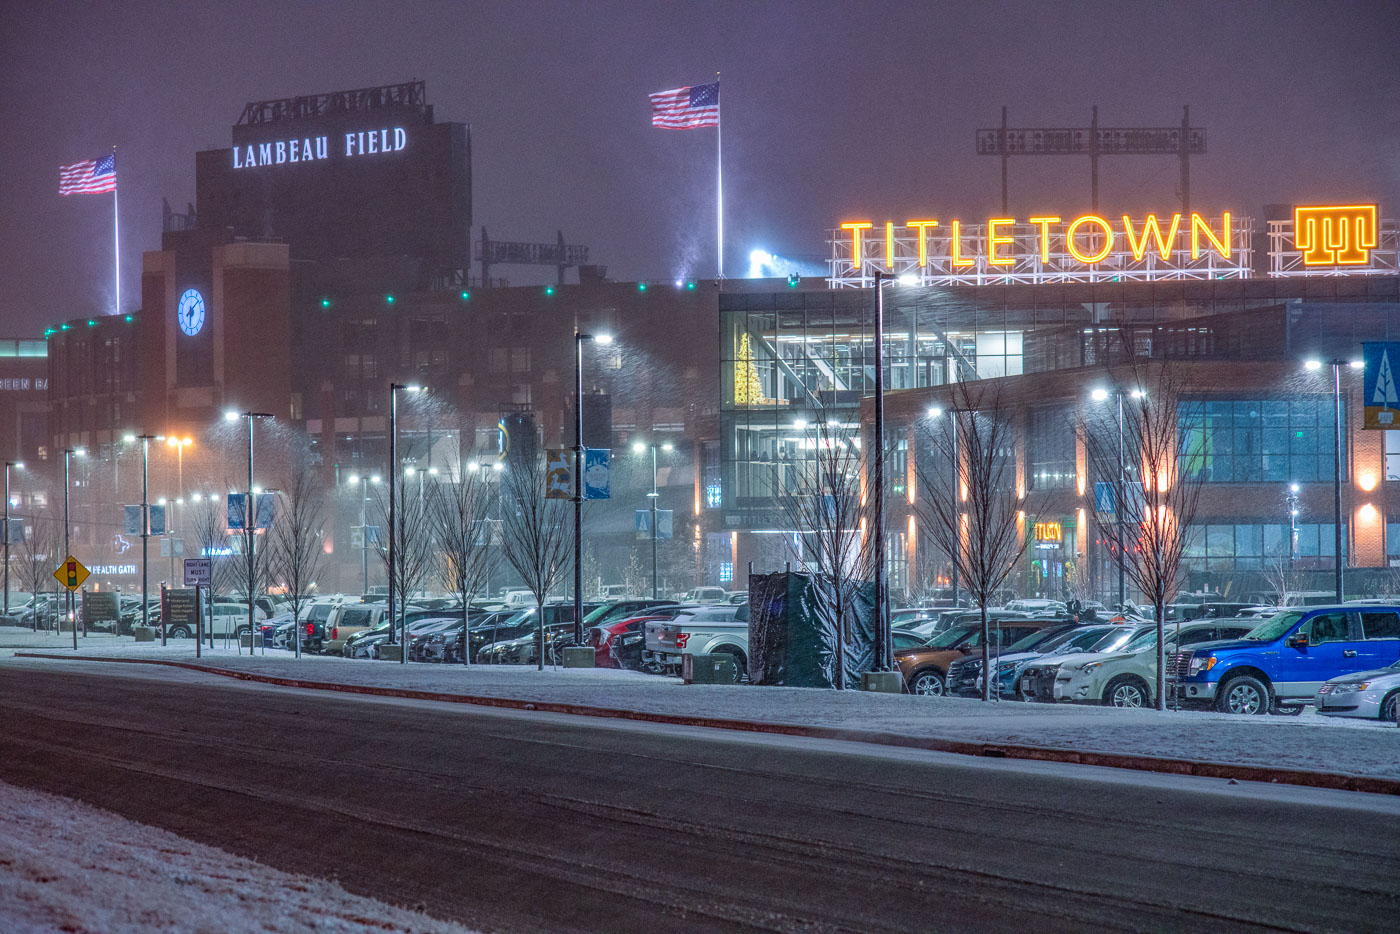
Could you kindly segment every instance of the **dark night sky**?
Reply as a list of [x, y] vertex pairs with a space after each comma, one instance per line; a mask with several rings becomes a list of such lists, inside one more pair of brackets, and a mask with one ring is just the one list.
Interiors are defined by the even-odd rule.
[[[335, 3], [6, 2], [0, 9], [0, 93], [4, 114], [0, 154], [0, 275], [4, 336], [37, 336], [47, 323], [105, 310], [111, 299], [111, 196], [57, 197], [57, 167], [118, 147], [123, 237], [123, 305], [136, 306], [141, 251], [158, 247], [162, 195], [178, 208], [194, 197], [193, 152], [230, 143], [230, 128], [246, 101], [424, 78], [438, 119], [469, 122], [473, 131], [475, 223], [502, 239], [551, 240], [559, 227], [620, 279], [712, 272], [714, 130], [666, 131], [650, 128], [646, 92], [706, 81], [722, 69], [729, 272], [742, 274], [742, 257], [757, 246], [788, 254], [825, 254], [827, 228], [850, 217], [899, 220], [917, 214], [980, 219], [1000, 209], [998, 160], [973, 155], [974, 129], [995, 124], [1005, 103], [1013, 125], [1086, 125], [1092, 103], [1106, 126], [1178, 124], [1183, 103], [1209, 135], [1209, 154], [1193, 162], [1193, 208], [1256, 215], [1263, 203], [1378, 200], [1386, 217], [1400, 216], [1400, 11], [1398, 3], [1045, 3], [623, 2]], [[1088, 160], [1064, 158], [1012, 162], [1012, 213], [1071, 213], [1088, 207]], [[1175, 208], [1178, 166], [1170, 157], [1104, 159], [1100, 206], [1106, 214]], [[510, 268], [512, 281], [532, 282], [530, 269]]]

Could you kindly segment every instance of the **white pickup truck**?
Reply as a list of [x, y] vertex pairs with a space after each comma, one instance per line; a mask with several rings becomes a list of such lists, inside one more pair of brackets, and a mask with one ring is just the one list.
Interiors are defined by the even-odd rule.
[[745, 604], [704, 606], [668, 619], [648, 621], [646, 625], [646, 649], [643, 655], [643, 667], [674, 673], [679, 673], [683, 654], [697, 655], [726, 653], [733, 656], [740, 678], [746, 676], [748, 661], [749, 607]]

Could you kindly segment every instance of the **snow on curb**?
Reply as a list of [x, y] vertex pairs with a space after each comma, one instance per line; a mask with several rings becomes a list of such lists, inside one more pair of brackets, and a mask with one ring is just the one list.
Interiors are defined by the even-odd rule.
[[284, 687], [587, 716], [897, 746], [966, 755], [1062, 762], [1166, 773], [1400, 795], [1400, 780], [1382, 777], [1104, 751], [1100, 752], [1040, 745], [893, 733], [882, 730], [655, 712], [566, 702], [467, 694], [309, 680], [277, 676], [170, 659], [56, 655], [22, 652], [15, 657], [160, 665]]
[[0, 782], [0, 907], [0, 930], [8, 932], [77, 932], [81, 934], [141, 934], [148, 932], [217, 931], [227, 934], [330, 932], [337, 934], [418, 934], [471, 934], [465, 927], [352, 894], [332, 882], [290, 874], [69, 799]]

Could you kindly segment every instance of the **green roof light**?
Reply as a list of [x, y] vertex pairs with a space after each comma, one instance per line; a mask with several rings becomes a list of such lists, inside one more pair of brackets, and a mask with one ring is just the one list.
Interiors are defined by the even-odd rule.
[[695, 281], [688, 281], [686, 285], [687, 290], [691, 290], [691, 291], [695, 290], [696, 286]]
[[555, 288], [552, 286], [545, 286], [545, 296], [553, 296], [555, 293]]
[[460, 293], [462, 301], [467, 301], [470, 297], [470, 293], [464, 290]]
[[61, 330], [68, 330], [71, 328], [71, 324], [65, 323], [60, 326]]
[[127, 314], [126, 316], [125, 314], [125, 321], [129, 323], [133, 321], [134, 319], [132, 315], [131, 314]]
[[329, 298], [321, 298], [321, 307], [326, 308], [330, 307], [331, 303]]
[[395, 300], [394, 294], [387, 294], [385, 299], [387, 304], [393, 304]]
[[92, 319], [88, 319], [86, 323], [88, 327], [96, 327], [96, 321]]
[[638, 282], [638, 289], [640, 292], [644, 292], [647, 290], [647, 286], [645, 282]]

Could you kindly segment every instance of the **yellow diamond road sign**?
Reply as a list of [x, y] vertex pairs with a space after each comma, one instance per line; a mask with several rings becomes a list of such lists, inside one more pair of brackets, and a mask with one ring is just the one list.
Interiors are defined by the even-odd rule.
[[89, 570], [73, 556], [69, 555], [59, 567], [54, 571], [52, 576], [63, 586], [70, 591], [77, 591], [90, 574]]

